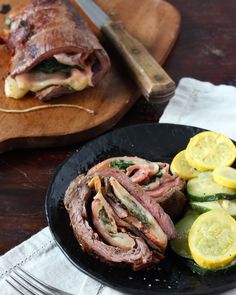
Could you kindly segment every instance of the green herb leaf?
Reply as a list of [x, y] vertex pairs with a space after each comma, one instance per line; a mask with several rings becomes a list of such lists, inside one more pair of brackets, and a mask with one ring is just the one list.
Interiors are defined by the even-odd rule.
[[70, 73], [73, 68], [79, 69], [80, 71], [84, 71], [83, 70], [80, 66], [76, 65], [77, 66], [72, 66], [60, 63], [53, 57], [51, 57], [43, 61], [37, 65], [31, 70], [34, 71], [38, 71], [43, 72], [49, 74], [57, 72], [68, 73]]
[[126, 169], [130, 166], [134, 165], [134, 163], [130, 161], [120, 160], [115, 160], [113, 161], [109, 164], [110, 169], [111, 168], [115, 168], [123, 171], [126, 172]]

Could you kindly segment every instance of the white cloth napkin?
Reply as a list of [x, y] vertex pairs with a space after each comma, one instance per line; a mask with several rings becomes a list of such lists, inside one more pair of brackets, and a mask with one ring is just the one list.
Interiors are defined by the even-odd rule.
[[204, 82], [189, 78], [183, 78], [177, 87], [175, 96], [170, 100], [159, 122], [164, 123], [171, 123], [194, 126], [219, 132], [224, 134], [235, 140], [236, 140], [236, 87], [224, 85], [216, 86], [208, 82]]
[[[19, 294], [6, 283], [5, 279], [14, 267], [19, 265], [44, 281], [68, 292], [78, 295], [119, 295], [123, 294], [99, 283], [82, 273], [67, 260], [56, 245], [47, 227], [31, 238], [0, 257], [0, 294], [9, 295]], [[184, 78], [180, 82], [175, 95], [171, 100], [165, 110], [159, 122], [183, 124], [209, 129], [223, 133], [236, 140], [236, 88], [224, 85], [216, 86], [206, 82], [202, 82], [188, 78]], [[236, 295], [236, 289], [223, 293], [226, 295]]]
[[48, 227], [47, 227], [38, 233], [0, 257], [0, 294], [5, 295], [18, 295], [19, 293], [12, 288], [5, 280], [11, 272], [16, 266], [20, 266], [38, 278], [57, 288], [58, 288], [76, 295], [119, 295], [120, 293], [102, 285], [93, 279], [89, 278], [70, 263], [57, 246], [52, 236]]

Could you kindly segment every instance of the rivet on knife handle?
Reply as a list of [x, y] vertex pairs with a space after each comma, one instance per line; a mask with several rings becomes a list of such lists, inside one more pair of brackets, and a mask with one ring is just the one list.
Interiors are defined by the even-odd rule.
[[111, 23], [103, 26], [102, 31], [110, 40], [119, 52], [127, 64], [132, 73], [133, 76], [140, 88], [142, 92], [146, 99], [150, 100], [150, 102], [154, 104], [158, 104], [169, 100], [174, 94], [175, 88], [175, 84], [173, 81], [147, 50], [140, 42], [129, 34], [125, 29], [122, 23]]

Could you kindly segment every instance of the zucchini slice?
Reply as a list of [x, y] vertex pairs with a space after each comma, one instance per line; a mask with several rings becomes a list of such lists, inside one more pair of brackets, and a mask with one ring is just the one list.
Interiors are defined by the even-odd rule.
[[191, 208], [197, 211], [202, 213], [205, 212], [212, 210], [219, 209], [224, 210], [229, 213], [232, 217], [236, 219], [236, 199], [232, 200], [226, 200], [222, 199], [222, 200], [213, 201], [209, 202], [190, 202], [190, 204]]
[[187, 211], [184, 217], [175, 224], [177, 234], [177, 238], [173, 240], [170, 241], [170, 245], [172, 250], [177, 254], [182, 257], [192, 259], [188, 243], [188, 234], [191, 227], [193, 223], [197, 218], [199, 215], [199, 213], [195, 211], [191, 210]]
[[199, 202], [214, 201], [222, 199], [226, 199], [228, 200], [232, 199], [236, 199], [236, 189], [225, 187], [216, 183], [213, 178], [212, 173], [213, 172], [202, 172], [196, 178], [192, 179], [187, 182], [187, 193], [189, 197], [191, 200]]
[[229, 264], [219, 268], [213, 270], [203, 268], [198, 265], [194, 260], [190, 259], [183, 259], [186, 265], [193, 273], [197, 273], [199, 275], [214, 275], [217, 273], [224, 273], [232, 271], [234, 271], [236, 267], [236, 259], [235, 259], [230, 263]]

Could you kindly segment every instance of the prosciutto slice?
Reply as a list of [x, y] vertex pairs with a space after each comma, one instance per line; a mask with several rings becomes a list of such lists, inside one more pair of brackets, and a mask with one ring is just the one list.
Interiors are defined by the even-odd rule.
[[[84, 22], [78, 12], [74, 7], [69, 0], [34, 0], [18, 14], [10, 16], [12, 21], [8, 35], [4, 34], [4, 38], [11, 56], [11, 61], [9, 67], [9, 75], [13, 80], [17, 75], [25, 78], [23, 74], [28, 73], [28, 83], [30, 83], [30, 72], [41, 63], [46, 61], [50, 58], [52, 58], [61, 65], [62, 64], [69, 66], [74, 67], [88, 78], [82, 86], [75, 86], [75, 82], [69, 85], [64, 85], [62, 80], [70, 78], [70, 73], [66, 73], [56, 85], [49, 85], [45, 84], [48, 89], [44, 94], [47, 100], [54, 96], [58, 96], [64, 93], [68, 93], [68, 88], [71, 92], [84, 89], [86, 87], [96, 85], [103, 77], [109, 69], [110, 65], [109, 57], [96, 37]], [[38, 95], [36, 90], [36, 96], [43, 100], [44, 96], [43, 87]]]

